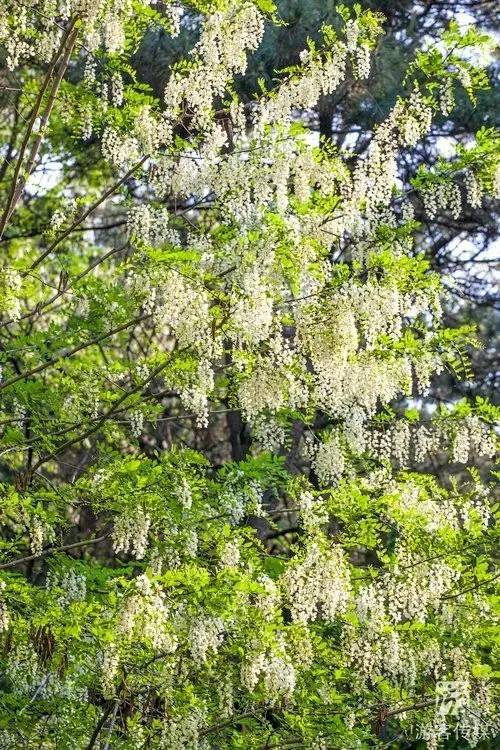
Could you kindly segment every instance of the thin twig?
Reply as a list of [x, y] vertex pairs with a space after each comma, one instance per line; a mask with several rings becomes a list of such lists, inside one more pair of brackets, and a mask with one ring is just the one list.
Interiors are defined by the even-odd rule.
[[19, 181], [26, 151], [42, 104], [43, 98], [49, 86], [53, 74], [61, 56], [63, 55], [70, 37], [78, 20], [78, 16], [76, 16], [69, 25], [64, 35], [59, 48], [52, 59], [41, 86], [36, 99], [19, 152], [13, 177], [11, 188], [6, 206], [0, 222], [0, 238], [1, 238], [18, 199], [17, 194], [18, 193]]
[[80, 548], [91, 545], [97, 544], [105, 540], [110, 536], [111, 532], [108, 532], [100, 537], [96, 537], [78, 542], [57, 547], [50, 547], [38, 553], [13, 560], [0, 564], [0, 569], [5, 569], [29, 562], [49, 556], [57, 553]]

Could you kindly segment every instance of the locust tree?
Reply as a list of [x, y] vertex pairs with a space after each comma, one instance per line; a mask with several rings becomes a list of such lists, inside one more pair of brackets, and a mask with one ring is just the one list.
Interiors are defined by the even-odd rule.
[[[499, 727], [494, 708], [494, 502], [488, 476], [475, 465], [494, 458], [496, 410], [484, 397], [438, 409], [430, 419], [414, 407], [440, 372], [468, 380], [467, 347], [475, 344], [474, 327], [442, 325], [443, 280], [420, 249], [421, 224], [413, 206], [418, 199], [430, 225], [443, 209], [455, 213], [499, 196], [500, 186], [498, 135], [481, 125], [471, 141], [400, 182], [397, 165], [430, 133], [434, 120], [488, 87], [489, 37], [452, 21], [435, 42], [415, 50], [397, 97], [361, 152], [312, 135], [307, 121], [321, 99], [369, 76], [372, 53], [383, 39], [385, 18], [371, 9], [337, 7], [336, 23], [318, 28], [293, 65], [278, 71], [271, 87], [263, 79], [251, 97], [242, 94], [241, 83], [269, 25], [283, 23], [271, 0], [163, 3], [122, 0], [7, 0], [0, 12], [2, 111], [0, 335], [0, 550], [0, 744], [8, 749], [157, 750], [413, 747], [492, 747]], [[152, 28], [173, 41], [186, 30], [192, 46], [165, 73], [165, 89], [158, 93], [136, 75], [136, 53]], [[460, 470], [452, 480], [423, 470], [442, 456]]]

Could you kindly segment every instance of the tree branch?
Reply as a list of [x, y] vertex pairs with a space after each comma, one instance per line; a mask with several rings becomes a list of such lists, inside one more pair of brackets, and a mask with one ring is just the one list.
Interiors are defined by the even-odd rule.
[[5, 569], [46, 557], [57, 553], [85, 547], [91, 545], [97, 544], [105, 540], [110, 536], [111, 532], [109, 532], [101, 536], [70, 544], [48, 548], [39, 553], [12, 560], [8, 562], [0, 564], [0, 569]]

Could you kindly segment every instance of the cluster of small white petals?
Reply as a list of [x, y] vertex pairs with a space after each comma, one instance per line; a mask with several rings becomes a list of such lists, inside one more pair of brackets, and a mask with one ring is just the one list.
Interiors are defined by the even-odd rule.
[[283, 408], [299, 408], [307, 403], [309, 394], [307, 385], [301, 376], [293, 373], [291, 368], [294, 362], [300, 363], [290, 343], [280, 335], [273, 335], [269, 342], [269, 352], [256, 357], [256, 361], [252, 370], [241, 383], [238, 392], [240, 404], [243, 412], [252, 422], [260, 412], [267, 410], [274, 414]]
[[349, 52], [354, 52], [357, 48], [360, 31], [359, 22], [355, 19], [349, 19], [345, 25], [345, 31], [346, 45]]
[[358, 617], [361, 624], [366, 626], [370, 630], [377, 631], [386, 618], [385, 599], [384, 593], [381, 587], [372, 583], [360, 588], [355, 597], [355, 603]]
[[396, 157], [400, 146], [414, 146], [430, 129], [432, 118], [432, 109], [416, 87], [408, 100], [399, 99], [387, 118], [378, 128], [368, 150], [366, 158], [358, 162], [353, 174], [353, 188], [349, 203], [353, 209], [360, 204], [364, 204], [368, 219], [380, 205], [389, 205], [398, 173]]
[[344, 436], [347, 443], [351, 450], [356, 453], [362, 453], [366, 447], [368, 437], [368, 433], [366, 429], [366, 415], [362, 409], [355, 405], [348, 411], [345, 417], [344, 428]]
[[420, 425], [414, 432], [414, 439], [413, 443], [414, 451], [414, 458], [417, 463], [424, 463], [430, 456], [435, 455], [440, 446], [440, 437], [439, 433], [424, 425]]
[[256, 596], [255, 606], [260, 611], [264, 618], [269, 621], [272, 620], [275, 615], [276, 611], [280, 604], [280, 597], [279, 590], [275, 582], [270, 577], [265, 574], [261, 574], [256, 581], [263, 587], [263, 591]]
[[[192, 283], [179, 273], [172, 272], [167, 274], [157, 288], [153, 287], [155, 292], [153, 306], [155, 323], [161, 327], [168, 327], [174, 332], [181, 348], [192, 345], [203, 347], [207, 345], [209, 313], [208, 295], [205, 289], [199, 285]], [[145, 302], [145, 311], [150, 308]]]
[[417, 382], [419, 393], [423, 396], [428, 395], [430, 388], [432, 378], [440, 374], [444, 368], [443, 363], [435, 352], [428, 351], [422, 351], [419, 356], [413, 360], [414, 374]]
[[444, 80], [438, 95], [439, 100], [439, 104], [441, 112], [444, 116], [448, 116], [454, 108], [455, 102], [453, 87], [453, 81], [448, 75]]
[[230, 489], [222, 493], [220, 499], [222, 512], [229, 517], [227, 518], [232, 524], [236, 524], [244, 518], [246, 511], [246, 499], [243, 493]]
[[137, 139], [133, 136], [127, 134], [121, 133], [113, 127], [109, 126], [104, 129], [101, 141], [101, 150], [104, 158], [118, 168], [123, 168], [138, 160], [141, 154]]
[[474, 171], [468, 170], [464, 179], [467, 201], [472, 208], [478, 208], [481, 206], [484, 190], [481, 181]]
[[156, 208], [143, 204], [138, 204], [129, 210], [127, 217], [127, 230], [130, 237], [150, 245], [156, 246], [169, 239], [171, 234], [168, 211], [163, 208]]
[[20, 293], [22, 285], [22, 278], [19, 272], [10, 267], [2, 267], [0, 277], [0, 311], [4, 312], [13, 321], [17, 321], [21, 314], [21, 304]]
[[275, 92], [265, 101], [260, 102], [254, 113], [254, 126], [257, 133], [262, 133], [267, 125], [271, 124], [275, 126], [288, 124], [291, 120], [292, 114], [295, 109], [308, 110], [316, 104], [320, 96], [331, 94], [345, 77], [347, 54], [347, 47], [343, 42], [338, 42], [330, 49], [327, 60], [322, 60], [307, 50], [302, 51], [300, 57], [302, 65], [301, 75], [296, 77], [292, 76], [281, 84]]
[[33, 554], [38, 554], [42, 551], [43, 547], [44, 537], [44, 529], [42, 524], [38, 518], [34, 518], [30, 525], [30, 549]]
[[396, 288], [370, 283], [363, 286], [349, 282], [325, 301], [320, 310], [317, 305], [309, 303], [299, 306], [296, 312], [297, 342], [300, 352], [310, 360], [314, 370], [316, 398], [319, 404], [330, 413], [346, 416], [356, 407], [369, 416], [375, 412], [378, 401], [387, 402], [400, 393], [407, 390], [411, 381], [411, 362], [407, 357], [383, 361], [370, 353], [375, 347], [379, 336], [384, 333], [397, 337], [401, 334], [403, 313], [407, 310], [409, 302]]
[[178, 499], [182, 506], [186, 510], [190, 510], [192, 506], [193, 498], [191, 488], [188, 482], [185, 477], [181, 477], [176, 493]]
[[445, 182], [443, 183], [432, 183], [426, 186], [421, 192], [425, 211], [430, 219], [435, 219], [440, 211], [449, 211], [455, 220], [460, 217], [462, 206], [462, 202], [460, 189], [458, 185], [452, 182]]
[[187, 555], [192, 558], [196, 557], [198, 553], [199, 539], [196, 530], [192, 529], [186, 533], [184, 541], [184, 550]]
[[161, 750], [205, 750], [206, 745], [200, 735], [200, 731], [206, 722], [206, 710], [202, 707], [190, 707], [189, 713], [183, 716], [175, 716], [167, 720], [164, 725], [160, 741], [160, 746]]
[[107, 644], [102, 654], [101, 663], [101, 685], [104, 699], [114, 698], [116, 688], [115, 683], [119, 668], [120, 660], [116, 644], [111, 642], [112, 643]]
[[230, 718], [234, 712], [234, 689], [233, 684], [230, 678], [226, 677], [220, 684], [218, 690], [220, 716], [224, 719]]
[[[2, 597], [0, 597], [0, 633], [7, 630], [10, 624], [10, 618], [6, 603]], [[0, 581], [0, 593], [5, 590], [6, 586], [5, 581]]]
[[171, 36], [176, 37], [180, 33], [181, 27], [181, 23], [184, 11], [181, 6], [174, 3], [168, 5], [165, 12], [168, 19], [170, 23], [170, 30]]
[[222, 643], [225, 631], [225, 627], [223, 621], [217, 617], [201, 616], [194, 620], [190, 629], [189, 638], [190, 649], [193, 660], [199, 665], [203, 665], [206, 662], [210, 652], [216, 655]]
[[364, 44], [362, 44], [357, 47], [355, 60], [356, 62], [355, 66], [355, 70], [357, 77], [361, 79], [368, 78], [370, 73], [370, 50], [368, 46]]
[[376, 429], [367, 433], [366, 446], [374, 456], [394, 462], [400, 468], [405, 468], [410, 464], [412, 459], [417, 463], [423, 463], [440, 452], [447, 450], [449, 444], [447, 428], [437, 423], [427, 425], [422, 423], [410, 424], [406, 419], [399, 419], [381, 429]]
[[494, 198], [500, 199], [500, 164], [497, 164], [495, 170], [494, 174], [493, 179], [492, 193]]
[[494, 458], [496, 451], [496, 442], [494, 432], [490, 429], [475, 415], [469, 415], [459, 422], [456, 428], [453, 441], [451, 458], [454, 462], [467, 464], [471, 455], [475, 454], [489, 458]]
[[241, 671], [241, 682], [249, 691], [253, 691], [261, 678], [266, 693], [270, 698], [282, 696], [291, 696], [295, 689], [297, 678], [297, 673], [295, 668], [284, 652], [278, 654], [268, 650], [256, 652], [250, 659], [243, 663]]
[[87, 589], [86, 582], [86, 577], [82, 573], [78, 573], [73, 569], [68, 569], [61, 574], [50, 571], [47, 575], [46, 582], [46, 587], [50, 589], [58, 588], [63, 589], [63, 593], [58, 597], [58, 603], [62, 606], [66, 606], [74, 601], [84, 601], [86, 596]]
[[397, 505], [398, 512], [417, 514], [422, 517], [425, 529], [430, 533], [435, 533], [446, 527], [458, 530], [458, 515], [456, 507], [450, 499], [436, 500], [426, 497], [422, 497], [419, 487], [410, 482], [397, 489], [398, 496]]
[[147, 551], [149, 530], [151, 523], [151, 519], [150, 515], [142, 510], [138, 509], [129, 515], [125, 513], [119, 516], [115, 522], [112, 536], [114, 553], [131, 553], [135, 559], [143, 559]]
[[410, 424], [405, 420], [398, 420], [391, 431], [392, 445], [392, 455], [399, 466], [403, 468], [407, 465], [409, 455], [411, 439], [411, 431]]
[[157, 116], [148, 104], [141, 108], [134, 121], [134, 125], [132, 133], [142, 154], [153, 154], [159, 150], [159, 148], [171, 145], [173, 135], [171, 123], [163, 116]]
[[284, 444], [286, 437], [285, 428], [274, 419], [263, 414], [254, 416], [252, 423], [252, 438], [259, 446], [263, 451], [267, 451], [271, 453], [278, 453], [280, 447]]
[[314, 541], [309, 547], [305, 558], [299, 563], [290, 566], [283, 577], [283, 584], [288, 597], [293, 622], [307, 623], [314, 620], [319, 616], [328, 621], [333, 621], [337, 615], [346, 609], [350, 595], [350, 588], [349, 571], [344, 559], [341, 548], [334, 545], [323, 549]]
[[175, 652], [178, 644], [176, 636], [171, 632], [169, 625], [170, 608], [164, 592], [144, 574], [137, 577], [134, 582], [134, 590], [124, 601], [120, 614], [120, 633], [129, 640], [135, 637], [141, 639], [145, 638], [152, 643], [153, 648], [161, 650], [167, 653]]
[[342, 476], [345, 466], [345, 457], [338, 437], [333, 431], [327, 438], [319, 444], [312, 464], [315, 472], [322, 485], [337, 484]]
[[478, 518], [483, 528], [487, 529], [490, 523], [492, 515], [491, 505], [487, 493], [485, 493], [473, 498], [465, 501], [460, 508], [459, 515], [463, 526], [466, 530], [470, 529], [473, 517]]
[[47, 543], [53, 541], [55, 537], [54, 531], [52, 527], [42, 522], [37, 516], [33, 516], [30, 521], [29, 526], [30, 549], [33, 554], [38, 554], [42, 551], [44, 543]]
[[401, 131], [400, 137], [403, 143], [408, 146], [415, 146], [422, 137], [425, 136], [430, 129], [432, 121], [432, 108], [425, 100], [417, 88], [415, 88], [406, 104], [406, 111], [398, 112], [397, 117], [399, 117], [398, 125]]
[[480, 741], [487, 741], [500, 733], [500, 718], [496, 709], [494, 699], [491, 692], [489, 683], [481, 679], [475, 686], [470, 686], [470, 690], [466, 697], [467, 699], [460, 711], [457, 723], [460, 734], [468, 743], [471, 747], [475, 747]]
[[273, 300], [268, 291], [266, 285], [262, 283], [260, 271], [256, 266], [244, 275], [242, 287], [237, 296], [231, 320], [235, 331], [234, 338], [240, 347], [245, 342], [256, 344], [269, 337], [274, 318], [273, 313]]
[[238, 541], [234, 540], [225, 544], [220, 556], [220, 563], [223, 568], [238, 568], [241, 560], [241, 553]]
[[414, 687], [416, 681], [419, 666], [416, 655], [410, 647], [402, 642], [398, 632], [393, 631], [386, 634], [365, 633], [346, 637], [344, 641], [344, 646], [347, 662], [356, 669], [357, 675], [363, 680], [373, 680], [383, 674], [394, 684], [410, 689]]
[[197, 427], [204, 428], [208, 426], [209, 408], [209, 397], [214, 388], [215, 382], [214, 373], [211, 365], [209, 361], [205, 359], [200, 359], [197, 370], [195, 379], [187, 386], [179, 389], [182, 402], [186, 409], [195, 413]]
[[112, 75], [109, 84], [110, 95], [113, 106], [118, 108], [123, 104], [124, 96], [124, 89], [123, 80], [121, 75], [118, 71], [114, 71]]
[[245, 72], [247, 64], [247, 51], [256, 50], [261, 40], [264, 29], [263, 17], [252, 2], [240, 5], [229, 4], [224, 10], [217, 10], [209, 15], [203, 24], [199, 40], [192, 52], [195, 62], [186, 75], [174, 71], [169, 80], [164, 95], [170, 110], [175, 117], [184, 102], [193, 113], [195, 127], [210, 128], [212, 121], [211, 113], [213, 101], [215, 97], [224, 95], [228, 83], [235, 74]]
[[299, 513], [304, 529], [309, 533], [313, 533], [314, 529], [327, 523], [329, 519], [329, 515], [324, 503], [319, 498], [315, 498], [310, 491], [303, 491], [298, 498]]
[[144, 425], [144, 417], [143, 413], [140, 409], [136, 409], [130, 413], [130, 418], [129, 416], [130, 424], [130, 431], [132, 436], [136, 438], [140, 437], [143, 431]]
[[386, 592], [388, 613], [392, 620], [397, 623], [408, 619], [425, 622], [429, 613], [440, 609], [442, 597], [456, 584], [460, 577], [460, 572], [440, 561], [428, 563], [421, 561], [413, 555], [407, 555], [405, 559], [405, 565], [401, 568], [396, 566], [386, 580], [384, 586]]

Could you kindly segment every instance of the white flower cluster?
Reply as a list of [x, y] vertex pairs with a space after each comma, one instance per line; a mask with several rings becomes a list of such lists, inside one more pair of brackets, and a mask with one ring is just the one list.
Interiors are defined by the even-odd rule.
[[253, 691], [261, 679], [266, 694], [272, 699], [279, 696], [290, 697], [295, 689], [297, 678], [297, 670], [287, 656], [283, 643], [277, 653], [270, 650], [258, 650], [243, 663], [241, 670], [241, 682], [249, 691]]
[[365, 44], [361, 44], [357, 47], [355, 61], [355, 70], [357, 77], [361, 79], [368, 78], [370, 73], [370, 66], [371, 60], [370, 55], [370, 51], [369, 47]]
[[0, 277], [0, 311], [6, 314], [10, 320], [15, 321], [21, 316], [21, 300], [22, 276], [13, 268], [4, 266], [1, 270]]
[[305, 364], [301, 357], [293, 349], [291, 344], [281, 335], [277, 334], [270, 339], [268, 352], [257, 356], [251, 371], [246, 373], [239, 387], [238, 394], [240, 404], [243, 412], [252, 422], [260, 412], [267, 410], [272, 413], [287, 407], [292, 409], [299, 408], [307, 403], [309, 394], [306, 380], [303, 374], [305, 370]]
[[460, 577], [459, 571], [440, 561], [427, 562], [414, 554], [404, 553], [400, 554], [398, 563], [389, 571], [383, 574], [380, 579], [360, 588], [355, 599], [357, 611], [361, 622], [372, 632], [379, 632], [385, 623], [397, 624], [408, 620], [420, 622], [426, 622], [429, 616], [442, 610], [444, 603], [443, 597], [455, 586]]
[[368, 219], [380, 205], [389, 205], [397, 174], [397, 164], [396, 157], [400, 146], [414, 146], [429, 130], [432, 118], [432, 109], [418, 89], [414, 89], [409, 99], [399, 99], [386, 120], [379, 126], [371, 143], [366, 158], [359, 161], [354, 171], [352, 194], [350, 200], [351, 207], [354, 211], [359, 205], [364, 205]]
[[[0, 633], [7, 630], [9, 627], [10, 622], [10, 618], [6, 603], [2, 596], [0, 599]], [[3, 581], [0, 581], [0, 593], [5, 590], [7, 584]]]
[[217, 654], [219, 648], [222, 644], [225, 631], [225, 627], [223, 622], [219, 617], [201, 616], [194, 620], [190, 628], [189, 639], [190, 649], [193, 660], [199, 665], [203, 665], [207, 660], [209, 653]]
[[256, 596], [255, 604], [256, 608], [260, 611], [264, 618], [264, 619], [269, 621], [273, 619], [281, 603], [279, 588], [271, 578], [265, 574], [261, 574], [257, 580], [258, 584], [262, 587], [262, 592]]
[[257, 133], [263, 133], [266, 126], [271, 124], [276, 127], [289, 125], [294, 110], [308, 110], [316, 104], [320, 96], [331, 94], [345, 77], [347, 50], [346, 45], [338, 41], [335, 46], [330, 49], [328, 59], [324, 60], [307, 50], [302, 51], [301, 56], [302, 70], [300, 76], [292, 76], [283, 82], [267, 100], [260, 102], [254, 113], [254, 126]]
[[220, 714], [223, 719], [228, 719], [234, 714], [234, 693], [233, 684], [230, 678], [226, 677], [221, 683], [218, 690], [219, 696], [219, 708]]
[[305, 624], [319, 617], [327, 621], [333, 621], [338, 614], [344, 612], [349, 600], [351, 591], [349, 570], [344, 558], [342, 549], [336, 545], [321, 546], [313, 541], [309, 546], [303, 561], [291, 565], [283, 576], [282, 581], [288, 599], [293, 621]]
[[160, 207], [156, 208], [143, 204], [138, 204], [130, 209], [127, 215], [127, 230], [130, 238], [149, 244], [153, 246], [157, 246], [168, 240], [177, 238], [170, 228], [169, 223], [169, 214], [166, 209]]
[[38, 516], [32, 516], [28, 524], [30, 544], [30, 547], [32, 554], [37, 555], [41, 553], [45, 544], [53, 542], [55, 538], [55, 530], [50, 524], [44, 523]]
[[140, 509], [136, 509], [133, 513], [123, 513], [115, 520], [112, 536], [114, 553], [119, 553], [132, 554], [135, 559], [143, 559], [146, 553], [148, 545], [148, 536], [151, 523], [151, 518], [149, 514]]
[[386, 403], [399, 394], [408, 390], [412, 380], [411, 361], [406, 357], [382, 360], [372, 352], [380, 335], [385, 333], [397, 337], [402, 332], [402, 316], [411, 304], [410, 300], [398, 293], [397, 289], [369, 283], [364, 286], [349, 282], [322, 302], [321, 308], [316, 304], [305, 302], [296, 310], [297, 345], [301, 354], [311, 362], [314, 372], [315, 399], [327, 412], [344, 417], [355, 409], [369, 416], [375, 413], [379, 401]]
[[180, 503], [184, 510], [190, 510], [192, 506], [193, 500], [192, 492], [189, 483], [183, 475], [179, 481], [176, 493], [178, 499]]
[[442, 602], [442, 597], [450, 591], [458, 581], [460, 577], [459, 571], [440, 561], [428, 563], [424, 562], [414, 555], [407, 555], [405, 561], [405, 565], [401, 567], [396, 566], [384, 582], [384, 588], [386, 597], [388, 614], [391, 620], [396, 623], [404, 621], [408, 619], [425, 623], [430, 612], [441, 610]]
[[458, 463], [462, 463], [467, 464], [471, 455], [475, 454], [490, 458], [494, 458], [496, 453], [496, 442], [494, 430], [488, 428], [476, 415], [469, 415], [458, 423], [454, 436], [452, 452], [452, 460]]
[[366, 449], [379, 458], [394, 461], [398, 467], [405, 468], [413, 461], [422, 463], [441, 454], [448, 454], [454, 462], [466, 464], [476, 456], [492, 459], [496, 456], [497, 442], [495, 432], [476, 415], [469, 415], [456, 422], [452, 420], [436, 421], [426, 424], [418, 422], [411, 424], [406, 419], [399, 419], [380, 429], [359, 428], [359, 433], [354, 441], [348, 429], [345, 430], [346, 438], [353, 450]]
[[117, 647], [115, 643], [112, 642], [107, 644], [101, 655], [101, 685], [104, 698], [109, 699], [115, 697], [116, 681], [120, 664], [120, 659]]
[[180, 396], [183, 404], [186, 409], [195, 413], [197, 427], [204, 428], [208, 426], [209, 410], [209, 398], [214, 389], [215, 383], [215, 378], [211, 363], [208, 359], [201, 358], [199, 361], [195, 377], [189, 384], [183, 387], [179, 388]]
[[130, 421], [130, 432], [133, 437], [139, 438], [143, 431], [144, 427], [144, 414], [140, 409], [136, 409], [131, 412], [129, 417]]
[[376, 637], [369, 633], [352, 635], [349, 631], [344, 640], [344, 650], [348, 663], [356, 669], [356, 674], [362, 681], [375, 680], [381, 676], [385, 676], [394, 684], [411, 690], [416, 682], [418, 673], [425, 663], [426, 653], [419, 653], [401, 639], [397, 631], [393, 631]]
[[453, 110], [455, 102], [453, 86], [453, 82], [450, 77], [446, 77], [439, 91], [438, 97], [439, 99], [439, 104], [441, 112], [444, 116], [448, 116]]
[[464, 179], [467, 201], [472, 208], [477, 208], [481, 207], [484, 189], [480, 179], [474, 171], [468, 170]]
[[74, 569], [70, 568], [61, 573], [49, 571], [46, 580], [46, 587], [49, 589], [62, 589], [63, 593], [58, 598], [58, 603], [64, 607], [75, 601], [84, 601], [87, 593], [86, 578], [82, 573], [77, 573]]
[[345, 460], [343, 451], [338, 436], [332, 431], [327, 439], [320, 443], [317, 449], [312, 465], [319, 480], [323, 485], [333, 484], [336, 485], [342, 476], [345, 466]]
[[242, 285], [237, 294], [231, 321], [234, 332], [234, 340], [240, 347], [243, 343], [248, 342], [254, 345], [269, 337], [274, 322], [273, 307], [273, 300], [268, 290], [267, 285], [262, 282], [260, 269], [256, 266], [245, 274]]
[[172, 631], [170, 620], [170, 609], [164, 592], [144, 574], [135, 579], [133, 592], [125, 598], [120, 615], [120, 632], [129, 640], [134, 638], [149, 641], [153, 648], [168, 653], [174, 652], [178, 644], [176, 636]]
[[118, 168], [123, 168], [130, 167], [131, 164], [137, 161], [141, 155], [140, 146], [136, 138], [132, 135], [126, 135], [121, 133], [113, 127], [109, 126], [104, 129], [101, 141], [101, 149], [103, 157], [112, 164]]
[[319, 498], [315, 498], [310, 491], [303, 491], [298, 498], [299, 514], [305, 531], [309, 534], [313, 534], [315, 529], [328, 523], [329, 515], [324, 503]]
[[109, 83], [109, 90], [111, 101], [114, 107], [119, 107], [123, 104], [124, 96], [124, 87], [122, 75], [118, 71], [114, 71], [111, 76]]
[[225, 544], [220, 554], [220, 563], [223, 568], [235, 569], [239, 567], [241, 559], [241, 553], [238, 541], [233, 539]]
[[30, 543], [30, 549], [33, 554], [40, 554], [43, 548], [45, 533], [44, 524], [35, 516], [31, 521], [29, 529]]
[[462, 206], [462, 201], [460, 189], [458, 185], [452, 182], [441, 182], [439, 183], [432, 183], [426, 186], [421, 192], [425, 211], [430, 219], [435, 219], [441, 211], [449, 211], [455, 220], [460, 217]]
[[187, 106], [193, 114], [193, 127], [210, 129], [212, 122], [212, 105], [215, 97], [224, 95], [227, 85], [235, 74], [245, 72], [247, 64], [247, 51], [255, 50], [261, 41], [264, 29], [263, 17], [252, 2], [240, 4], [228, 4], [225, 9], [217, 10], [207, 17], [202, 27], [199, 40], [192, 52], [194, 63], [187, 75], [174, 71], [167, 84], [164, 96], [166, 102], [173, 117], [177, 117], [182, 106]]
[[492, 193], [494, 198], [500, 199], [500, 164], [497, 164], [495, 170], [493, 178], [493, 186]]
[[157, 286], [148, 286], [148, 280], [137, 278], [137, 284], [144, 284], [144, 288], [148, 289], [144, 306], [146, 312], [153, 311], [155, 323], [160, 327], [167, 327], [174, 332], [181, 348], [191, 346], [198, 348], [201, 354], [208, 346], [209, 336], [208, 328], [209, 316], [209, 303], [208, 294], [202, 285], [185, 278], [181, 273], [172, 271], [167, 273]]
[[172, 717], [165, 721], [160, 742], [160, 746], [161, 750], [206, 750], [207, 746], [200, 734], [200, 732], [206, 722], [206, 709], [202, 706], [190, 707], [189, 712], [185, 715]]
[[268, 451], [271, 453], [278, 453], [281, 446], [285, 443], [286, 437], [286, 430], [274, 419], [264, 414], [260, 414], [255, 416], [252, 421], [252, 440], [264, 451]]

